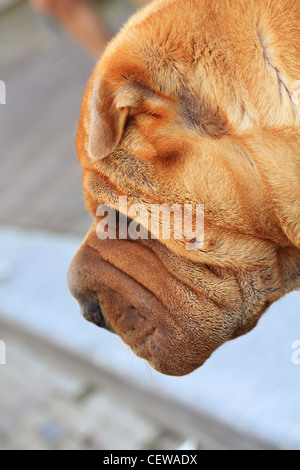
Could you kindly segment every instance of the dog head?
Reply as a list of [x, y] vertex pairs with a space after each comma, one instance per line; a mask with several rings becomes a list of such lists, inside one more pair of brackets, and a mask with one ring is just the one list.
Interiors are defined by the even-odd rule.
[[[85, 318], [118, 334], [138, 356], [145, 358], [157, 371], [172, 375], [184, 375], [199, 367], [223, 343], [251, 330], [269, 305], [287, 292], [300, 287], [299, 164], [299, 110], [291, 98], [291, 85], [299, 71], [297, 40], [289, 40], [289, 57], [277, 67], [276, 59], [287, 46], [284, 41], [271, 44], [264, 21], [268, 17], [273, 18], [284, 37], [285, 20], [279, 18], [277, 4], [265, 11], [253, 6], [244, 16], [242, 1], [229, 9], [214, 2], [162, 0], [152, 4], [134, 17], [110, 44], [91, 77], [84, 96], [77, 138], [77, 151], [82, 166], [86, 205], [96, 219], [71, 264], [68, 277], [70, 291], [79, 302]], [[110, 208], [114, 208], [112, 223], [115, 236], [105, 236], [103, 229]], [[197, 206], [204, 206], [204, 231], [199, 239], [197, 229]], [[170, 230], [167, 237], [162, 237], [162, 220], [166, 206]], [[291, 21], [298, 25], [296, 2], [289, 13]], [[191, 220], [189, 230], [183, 230], [185, 207]], [[182, 236], [175, 236], [180, 223]], [[284, 190], [287, 180], [291, 192]]]

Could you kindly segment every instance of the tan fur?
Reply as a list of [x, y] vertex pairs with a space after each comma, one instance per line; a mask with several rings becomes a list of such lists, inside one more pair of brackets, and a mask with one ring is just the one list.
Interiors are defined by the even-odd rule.
[[219, 345], [252, 329], [268, 306], [289, 291], [300, 287], [300, 107], [293, 99], [293, 83], [300, 79], [300, 12], [298, 0], [158, 0], [134, 16], [108, 46], [104, 56], [96, 67], [85, 92], [77, 138], [77, 150], [83, 170], [83, 178], [87, 207], [95, 215], [97, 206], [104, 203], [116, 207], [119, 195], [127, 195], [129, 203], [158, 204], [205, 204], [205, 242], [202, 250], [187, 251], [182, 240], [98, 240], [95, 231], [97, 218], [74, 260], [69, 273], [69, 283], [72, 294], [80, 299], [95, 295], [109, 324], [136, 353], [145, 358], [158, 370], [167, 374], [182, 375], [190, 372], [203, 363]]

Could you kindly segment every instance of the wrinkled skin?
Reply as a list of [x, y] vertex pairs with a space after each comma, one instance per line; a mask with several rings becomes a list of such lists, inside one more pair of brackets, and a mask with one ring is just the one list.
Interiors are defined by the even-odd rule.
[[[109, 46], [93, 73], [84, 95], [77, 137], [77, 151], [83, 170], [83, 182], [87, 207], [96, 218], [70, 267], [68, 281], [71, 293], [79, 301], [82, 314], [89, 320], [116, 333], [139, 356], [146, 359], [156, 370], [169, 375], [184, 375], [201, 366], [220, 345], [251, 330], [268, 307], [286, 293], [300, 288], [300, 111], [293, 94], [293, 84], [299, 77], [300, 18], [297, 0], [289, 0], [289, 8], [285, 9], [285, 1], [254, 1], [246, 8], [243, 1], [159, 0], [134, 16]], [[205, 204], [205, 237], [202, 249], [186, 251], [186, 240], [169, 239], [138, 239], [99, 240], [95, 231], [101, 218], [96, 215], [98, 205], [105, 204], [119, 209], [118, 196], [127, 196], [129, 205], [142, 202], [150, 211], [150, 204]], [[282, 8], [288, 17], [288, 23], [282, 13]]]

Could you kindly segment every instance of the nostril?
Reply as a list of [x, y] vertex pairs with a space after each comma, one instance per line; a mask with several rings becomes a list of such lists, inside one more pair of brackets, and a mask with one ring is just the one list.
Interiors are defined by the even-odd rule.
[[81, 299], [77, 299], [79, 304], [81, 313], [86, 320], [94, 324], [99, 327], [106, 329], [111, 332], [113, 332], [113, 330], [109, 323], [103, 314], [101, 306], [98, 299], [92, 295]]
[[81, 313], [87, 321], [91, 322], [95, 324], [100, 327], [104, 327], [104, 320], [101, 308], [98, 301], [91, 299], [86, 300], [88, 301], [83, 302], [79, 302], [81, 311]]

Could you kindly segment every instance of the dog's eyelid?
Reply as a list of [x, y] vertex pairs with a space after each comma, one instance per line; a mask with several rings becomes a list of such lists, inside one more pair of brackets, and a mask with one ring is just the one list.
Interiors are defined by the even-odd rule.
[[162, 117], [162, 115], [156, 112], [150, 112], [149, 114], [154, 117], [158, 118]]
[[146, 106], [145, 113], [149, 114], [147, 115], [151, 115], [154, 117], [160, 117], [164, 114], [165, 110], [165, 106], [161, 105], [157, 106]]

